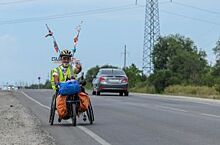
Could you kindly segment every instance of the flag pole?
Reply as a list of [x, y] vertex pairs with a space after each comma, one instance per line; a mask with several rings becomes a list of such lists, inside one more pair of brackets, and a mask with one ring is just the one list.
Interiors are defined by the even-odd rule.
[[81, 23], [75, 28], [77, 32], [76, 36], [74, 38], [74, 48], [72, 49], [73, 57], [76, 51], [76, 47], [78, 43], [78, 40], [81, 29], [81, 26], [83, 22], [82, 20]]
[[47, 26], [48, 33], [45, 37], [51, 36], [53, 40], [55, 50], [60, 53], [60, 51], [55, 38], [52, 31], [50, 29], [48, 25], [46, 23], [46, 28]]

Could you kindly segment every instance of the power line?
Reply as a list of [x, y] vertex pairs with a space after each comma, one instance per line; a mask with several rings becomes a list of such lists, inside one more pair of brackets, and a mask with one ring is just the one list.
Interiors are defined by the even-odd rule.
[[[136, 9], [144, 6], [139, 5], [137, 6], [133, 4], [129, 4], [125, 5], [114, 7], [98, 9], [88, 10], [84, 11], [72, 12], [60, 14], [57, 14], [45, 16], [33, 17], [26, 18], [14, 19], [2, 21], [0, 21], [0, 25], [12, 24], [21, 23], [33, 22], [38, 21], [42, 21], [54, 19], [60, 19], [69, 17], [78, 16], [92, 15], [99, 14], [109, 13], [114, 12], [127, 10], [132, 9]], [[161, 4], [164, 4], [168, 2], [169, 1], [162, 1]], [[22, 0], [24, 1], [26, 0]], [[31, 0], [33, 1], [35, 0]]]
[[211, 24], [220, 26], [220, 23], [207, 20], [194, 17], [192, 17], [180, 14], [172, 12], [165, 10], [161, 10], [162, 12], [173, 15], [181, 17], [192, 20], [197, 21], [203, 22]]
[[201, 8], [194, 6], [182, 3], [178, 2], [176, 2], [172, 1], [173, 4], [179, 5], [185, 7], [191, 8], [194, 9], [205, 12], [217, 15], [220, 15], [220, 12], [212, 11], [207, 9]]
[[[40, 21], [50, 20], [55, 19], [59, 19], [71, 17], [76, 16], [81, 16], [92, 15], [109, 13], [134, 9], [145, 7], [145, 5], [138, 5], [136, 6], [132, 4], [127, 4], [129, 5], [122, 5], [122, 6], [106, 8], [89, 10], [84, 11], [72, 12], [67, 13], [50, 15], [46, 16], [32, 17], [26, 18], [14, 19], [2, 21], [0, 21], [0, 25], [15, 24], [20, 23], [24, 23]], [[217, 25], [218, 25], [219, 27], [220, 23], [207, 20], [201, 19], [202, 18], [197, 18], [176, 13], [165, 10], [160, 10], [163, 12], [168, 14], [173, 15], [180, 17], [186, 18], [187, 19], [191, 19], [191, 20], [203, 22], [212, 24]], [[159, 4], [162, 4], [167, 3], [170, 1], [164, 1]]]
[[[14, 4], [25, 3], [35, 1], [39, 1], [37, 0], [17, 0], [17, 1], [3, 2], [0, 3], [0, 5], [10, 5]], [[162, 1], [158, 3], [165, 4], [163, 3], [168, 3], [171, 1]], [[137, 0], [136, 0], [135, 4], [137, 5]]]
[[129, 4], [131, 5], [125, 5], [116, 7], [106, 8], [90, 10], [75, 12], [66, 13], [53, 15], [38, 17], [32, 17], [19, 19], [15, 19], [3, 21], [0, 21], [0, 25], [10, 24], [21, 23], [31, 22], [38, 21], [48, 20], [53, 19], [57, 19], [69, 17], [78, 16], [88, 15], [101, 14], [113, 12], [126, 10], [139, 8], [139, 7]]
[[0, 5], [9, 5], [13, 4], [24, 3], [29, 2], [36, 1], [38, 0], [18, 0], [20, 1], [16, 1], [6, 2], [1, 2]]

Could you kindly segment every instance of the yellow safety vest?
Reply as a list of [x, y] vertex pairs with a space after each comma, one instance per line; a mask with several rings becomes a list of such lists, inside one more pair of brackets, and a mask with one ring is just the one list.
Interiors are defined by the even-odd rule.
[[64, 74], [61, 67], [60, 66], [56, 68], [51, 71], [51, 84], [53, 89], [56, 90], [56, 86], [54, 80], [53, 74], [54, 72], [58, 73], [59, 81], [60, 82], [65, 82], [67, 79], [68, 78], [70, 79], [72, 77], [76, 78], [77, 76], [72, 66], [73, 65], [69, 65], [66, 71], [66, 72], [65, 76]]

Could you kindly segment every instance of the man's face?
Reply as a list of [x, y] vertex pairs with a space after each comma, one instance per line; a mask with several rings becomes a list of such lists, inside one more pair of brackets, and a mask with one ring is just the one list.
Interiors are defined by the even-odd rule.
[[64, 67], [67, 67], [70, 62], [71, 58], [72, 57], [63, 56], [61, 60], [62, 60], [62, 63]]

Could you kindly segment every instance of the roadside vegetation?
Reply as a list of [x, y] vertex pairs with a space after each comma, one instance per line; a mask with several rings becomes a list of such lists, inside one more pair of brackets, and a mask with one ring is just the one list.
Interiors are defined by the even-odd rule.
[[45, 80], [47, 81], [43, 84], [42, 83], [38, 85], [39, 84], [33, 84], [29, 86], [25, 86], [24, 88], [29, 89], [39, 89], [37, 88], [44, 89], [52, 89], [52, 88], [51, 84], [49, 80]]
[[[213, 62], [213, 64], [209, 64], [206, 57], [207, 57], [206, 52], [202, 49], [197, 47], [191, 39], [178, 34], [174, 34], [176, 35], [171, 35], [160, 37], [152, 52], [153, 67], [153, 71], [150, 75], [145, 75], [141, 70], [137, 68], [135, 64], [132, 64], [124, 69], [129, 79], [129, 90], [132, 92], [165, 94], [178, 95], [191, 96], [207, 98], [219, 99], [220, 97], [220, 40], [216, 42], [216, 46], [212, 49], [216, 57], [216, 62]], [[100, 68], [107, 67], [113, 67], [106, 65], [100, 67], [96, 66], [89, 69], [86, 75], [86, 79], [88, 83], [88, 87], [91, 87], [92, 79], [97, 73]]]

